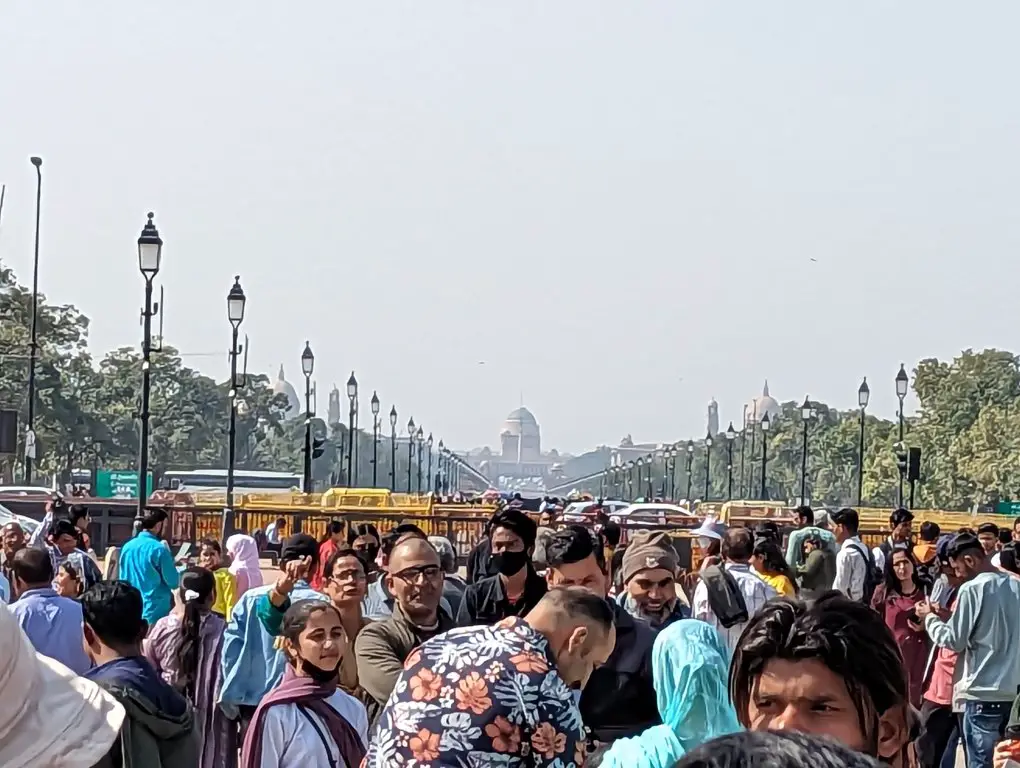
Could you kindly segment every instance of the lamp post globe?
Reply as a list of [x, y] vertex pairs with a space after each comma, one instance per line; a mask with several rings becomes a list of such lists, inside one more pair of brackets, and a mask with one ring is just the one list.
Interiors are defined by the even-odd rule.
[[301, 356], [301, 367], [303, 375], [307, 378], [311, 376], [314, 370], [314, 355], [307, 340], [306, 341], [306, 345]]
[[398, 418], [398, 414], [395, 405], [391, 406], [391, 410], [389, 416], [391, 428], [395, 428]]
[[738, 436], [733, 426], [732, 422], [730, 422], [726, 431], [725, 434], [726, 439], [731, 442]]
[[163, 242], [153, 221], [154, 214], [150, 211], [147, 215], [148, 219], [137, 242], [138, 248], [139, 268], [147, 280], [151, 280], [158, 272], [160, 268]]
[[867, 383], [868, 382], [865, 376], [858, 390], [858, 400], [860, 409], [865, 409], [868, 405], [870, 397], [870, 389]]
[[905, 370], [905, 366], [902, 364], [895, 378], [896, 391], [897, 397], [901, 400], [906, 397], [909, 385], [909, 378]]
[[760, 498], [765, 501], [767, 494], [766, 484], [767, 462], [767, 434], [771, 426], [771, 420], [767, 411], [761, 419], [760, 424], [762, 431], [762, 468], [761, 475]]
[[227, 300], [228, 320], [235, 328], [239, 326], [243, 320], [244, 316], [246, 301], [246, 297], [240, 284], [239, 280], [239, 276], [235, 276], [235, 282], [228, 293]]
[[354, 371], [353, 370], [347, 382], [347, 394], [349, 399], [353, 401], [357, 396], [358, 386]]
[[374, 416], [378, 416], [380, 409], [380, 402], [378, 397], [377, 392], [373, 391], [373, 395], [371, 401], [371, 411]]
[[810, 403], [808, 398], [806, 397], [804, 402], [801, 407], [801, 415], [803, 420], [806, 421], [810, 420], [814, 415], [814, 410]]

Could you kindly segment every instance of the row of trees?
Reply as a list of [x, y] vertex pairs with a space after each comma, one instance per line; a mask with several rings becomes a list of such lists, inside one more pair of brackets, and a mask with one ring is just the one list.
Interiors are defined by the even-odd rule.
[[[978, 352], [967, 350], [950, 362], [926, 358], [916, 365], [911, 380], [920, 408], [905, 420], [905, 444], [922, 449], [921, 478], [916, 488], [915, 507], [963, 510], [1020, 497], [1020, 371], [1017, 357], [1009, 352], [991, 349]], [[815, 415], [808, 426], [807, 496], [819, 504], [844, 505], [857, 503], [857, 467], [860, 433], [860, 410], [840, 411], [813, 400]], [[780, 416], [772, 421], [768, 435], [767, 494], [772, 500], [791, 500], [800, 497], [803, 448], [803, 425], [800, 402], [783, 402]], [[899, 479], [894, 447], [898, 440], [898, 422], [866, 414], [862, 501], [871, 506], [894, 506]], [[738, 435], [733, 445], [733, 497], [759, 498], [761, 481], [762, 431], [757, 427], [752, 455], [750, 426], [746, 437]], [[726, 499], [728, 478], [728, 441], [721, 435], [711, 445], [711, 499]], [[691, 470], [693, 496], [704, 496], [706, 453], [704, 439], [696, 441]], [[677, 458], [676, 484], [679, 497], [686, 493], [686, 455]], [[662, 484], [663, 462], [657, 459], [653, 471], [653, 486], [657, 494]], [[741, 473], [741, 448], [744, 452]]]
[[[87, 349], [88, 319], [72, 305], [53, 305], [41, 296], [38, 309], [35, 424], [38, 474], [69, 477], [71, 469], [98, 466], [114, 469], [132, 469], [138, 465], [141, 355], [137, 349], [119, 348], [96, 360]], [[226, 466], [229, 413], [228, 382], [218, 382], [186, 365], [177, 349], [166, 345], [152, 356], [150, 463], [156, 475], [168, 468]], [[275, 394], [267, 376], [254, 375], [239, 393], [237, 417], [237, 468], [301, 472], [305, 421], [288, 412], [287, 396]], [[26, 424], [32, 297], [30, 289], [19, 283], [11, 270], [0, 263], [0, 407], [18, 409], [22, 426]], [[346, 444], [346, 428], [331, 424], [322, 456], [313, 462], [313, 479], [324, 484], [337, 474], [341, 443]], [[358, 475], [361, 482], [371, 482], [372, 434], [359, 434]], [[21, 475], [24, 433], [21, 429], [17, 455], [0, 456], [0, 467], [7, 482]], [[388, 439], [379, 446], [378, 484], [389, 485], [390, 449]], [[407, 444], [397, 451], [397, 484], [402, 490], [407, 484]], [[417, 485], [417, 466], [412, 480]]]

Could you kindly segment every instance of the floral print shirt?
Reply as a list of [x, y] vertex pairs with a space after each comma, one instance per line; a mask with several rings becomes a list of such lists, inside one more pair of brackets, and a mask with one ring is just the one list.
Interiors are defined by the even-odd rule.
[[363, 768], [453, 768], [479, 768], [495, 766], [546, 768], [582, 768], [585, 762], [586, 735], [574, 694], [557, 673], [547, 640], [519, 617], [511, 617], [491, 626], [457, 628], [431, 639], [412, 652], [377, 723]]

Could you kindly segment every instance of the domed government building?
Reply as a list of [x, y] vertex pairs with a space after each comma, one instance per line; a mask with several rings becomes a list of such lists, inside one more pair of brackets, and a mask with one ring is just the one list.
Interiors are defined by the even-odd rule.
[[284, 394], [287, 399], [288, 407], [284, 415], [285, 420], [293, 419], [302, 415], [304, 408], [295, 388], [285, 377], [284, 367], [281, 363], [277, 378], [273, 384], [273, 391], [274, 395]]
[[471, 464], [487, 476], [494, 486], [506, 488], [537, 489], [542, 487], [546, 478], [568, 457], [561, 455], [554, 449], [546, 453], [542, 452], [540, 425], [534, 415], [527, 407], [521, 406], [508, 413], [499, 431], [499, 453], [487, 446], [469, 451], [467, 457]]

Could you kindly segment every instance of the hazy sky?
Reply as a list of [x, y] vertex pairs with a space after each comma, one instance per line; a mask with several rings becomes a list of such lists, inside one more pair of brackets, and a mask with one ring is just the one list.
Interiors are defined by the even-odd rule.
[[851, 408], [861, 376], [868, 375], [875, 412], [894, 413], [893, 377], [900, 363], [987, 346], [1020, 349], [1016, 288], [1020, 239], [1019, 5], [1014, 2], [542, 2], [112, 2], [3, 0], [0, 13], [0, 180], [7, 184], [0, 257], [30, 281], [35, 177], [28, 156], [44, 156], [41, 288], [56, 301], [75, 303], [92, 318], [93, 352], [138, 342], [142, 285], [134, 244], [149, 209], [163, 235], [167, 340], [191, 355], [186, 362], [222, 378], [229, 339], [224, 297], [238, 272], [247, 294], [253, 368], [274, 374], [282, 361], [295, 380], [305, 338], [312, 340], [321, 396], [355, 369], [362, 387], [456, 447], [497, 443], [501, 420], [522, 398], [542, 424], [544, 446], [578, 452], [632, 433], [636, 440], [670, 440], [703, 434], [707, 399], [717, 397], [724, 427], [767, 379], [779, 399], [816, 398]]

